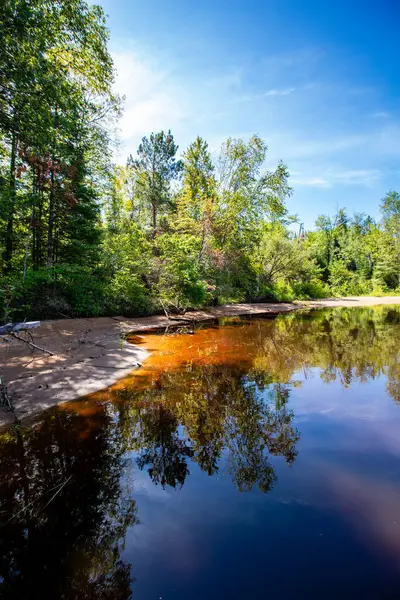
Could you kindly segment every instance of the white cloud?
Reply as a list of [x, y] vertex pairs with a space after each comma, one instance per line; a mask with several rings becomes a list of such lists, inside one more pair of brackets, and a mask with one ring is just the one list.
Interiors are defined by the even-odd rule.
[[316, 177], [306, 178], [298, 177], [296, 178], [291, 178], [289, 183], [295, 186], [297, 185], [302, 186], [322, 188], [327, 188], [332, 185], [326, 180], [322, 178]]
[[308, 65], [319, 62], [324, 56], [323, 50], [316, 48], [308, 48], [292, 52], [273, 55], [268, 57], [263, 60], [263, 65], [268, 68], [281, 70], [283, 68], [297, 68], [302, 65]]
[[280, 89], [273, 89], [269, 90], [260, 96], [266, 96], [264, 97], [273, 96], [286, 96], [292, 94], [295, 90], [295, 88], [291, 87], [292, 88]]
[[359, 169], [351, 170], [338, 167], [321, 167], [319, 168], [315, 166], [313, 170], [319, 171], [321, 175], [315, 176], [309, 176], [300, 171], [292, 172], [292, 176], [290, 183], [294, 186], [314, 187], [325, 189], [341, 185], [349, 186], [353, 185], [362, 186], [369, 186], [375, 182], [380, 180], [382, 176], [382, 172], [377, 169]]
[[[122, 150], [116, 159], [124, 161], [127, 153], [134, 153], [141, 138], [151, 132], [171, 129], [182, 149], [198, 135], [204, 135], [209, 138], [204, 131], [210, 130], [210, 123], [217, 123], [225, 118], [227, 107], [232, 98], [236, 98], [240, 92], [242, 83], [242, 71], [237, 69], [209, 77], [199, 76], [194, 73], [184, 78], [179, 71], [179, 67], [167, 69], [158, 61], [149, 56], [144, 55], [128, 44], [121, 44], [118, 50], [112, 53], [116, 72], [115, 91], [125, 97], [124, 110], [119, 126]], [[236, 132], [230, 129], [225, 135], [217, 133], [224, 138]]]
[[141, 57], [132, 51], [120, 51], [113, 53], [114, 64], [117, 72], [115, 86], [116, 91], [125, 96], [125, 107], [123, 116], [120, 122], [121, 139], [125, 141], [135, 137], [140, 137], [154, 131], [171, 128], [186, 117], [185, 95], [179, 85], [175, 84], [170, 73], [157, 64]]
[[388, 118], [390, 116], [388, 112], [384, 111], [379, 111], [372, 113], [372, 117], [375, 118], [380, 119], [384, 118]]
[[231, 103], [237, 103], [252, 102], [264, 99], [267, 97], [288, 96], [297, 90], [293, 87], [288, 88], [278, 89], [276, 88], [270, 89], [265, 92], [246, 95], [242, 96], [234, 97], [232, 98]]
[[272, 151], [283, 157], [285, 161], [304, 159], [317, 158], [360, 147], [364, 147], [368, 142], [368, 135], [364, 134], [351, 134], [339, 136], [335, 136], [327, 135], [318, 139], [310, 139], [305, 131], [298, 132], [282, 131], [275, 134], [270, 135], [267, 140]]
[[351, 185], [368, 185], [378, 180], [382, 177], [382, 172], [377, 169], [357, 169], [359, 170], [354, 170], [332, 171], [332, 180], [341, 183]]

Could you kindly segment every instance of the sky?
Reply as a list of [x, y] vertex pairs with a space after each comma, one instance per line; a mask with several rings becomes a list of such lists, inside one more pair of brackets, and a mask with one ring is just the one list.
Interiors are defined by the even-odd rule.
[[349, 214], [363, 212], [379, 218], [379, 200], [391, 189], [400, 190], [400, 37], [398, 30], [400, 19], [400, 0], [144, 0], [99, 0], [107, 15], [110, 29], [110, 47], [117, 71], [116, 90], [125, 96], [125, 110], [119, 126], [121, 143], [119, 162], [124, 163], [128, 154], [134, 154], [142, 137], [156, 131], [171, 129], [181, 152], [199, 135], [208, 141], [211, 151], [216, 154], [227, 136], [247, 139], [255, 132], [268, 143], [268, 167], [272, 169], [280, 159], [288, 166], [293, 193], [287, 208], [311, 229], [318, 214], [335, 214], [338, 208], [345, 207]]

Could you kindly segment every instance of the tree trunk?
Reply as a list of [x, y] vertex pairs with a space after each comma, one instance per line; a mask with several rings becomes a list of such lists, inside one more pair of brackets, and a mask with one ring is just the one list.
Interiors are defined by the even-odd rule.
[[399, 268], [398, 277], [398, 289], [400, 289], [400, 253], [398, 253], [398, 270]]
[[23, 281], [25, 281], [26, 277], [27, 270], [27, 266], [29, 250], [29, 243], [33, 226], [34, 218], [34, 205], [33, 203], [32, 208], [31, 217], [27, 235], [25, 245], [24, 267], [23, 268]]
[[[25, 245], [25, 251], [23, 273], [23, 282], [26, 279], [27, 267], [29, 248], [29, 244], [30, 238], [32, 234], [34, 224], [35, 212], [35, 206], [37, 194], [36, 187], [36, 176], [33, 172], [32, 193], [32, 205], [30, 223], [28, 229]], [[32, 247], [32, 259], [33, 261], [34, 249], [34, 245], [35, 241], [33, 236]]]
[[43, 189], [40, 183], [39, 193], [38, 212], [37, 218], [38, 216], [37, 231], [37, 269], [44, 264], [43, 256], [43, 252], [42, 248], [43, 236]]
[[3, 256], [5, 264], [5, 272], [8, 273], [11, 271], [11, 265], [13, 250], [13, 230], [14, 216], [16, 197], [16, 183], [15, 172], [17, 149], [18, 142], [15, 132], [12, 135], [10, 164], [9, 187], [9, 198], [6, 233], [5, 248]]
[[47, 253], [47, 267], [53, 267], [53, 250], [54, 240], [53, 240], [55, 216], [55, 199], [54, 176], [54, 172], [52, 169], [51, 174], [51, 183], [49, 203], [49, 213], [48, 230]]
[[156, 228], [157, 224], [156, 219], [156, 211], [157, 211], [155, 198], [153, 198], [151, 203], [152, 205], [152, 221], [153, 231], [153, 235], [155, 235]]
[[54, 263], [56, 264], [58, 263], [59, 251], [60, 228], [59, 224], [56, 228], [55, 234], [54, 255]]
[[[47, 247], [47, 267], [53, 267], [54, 251], [54, 240], [55, 218], [55, 203], [56, 199], [55, 190], [54, 163], [53, 159], [53, 155], [51, 159], [50, 170], [51, 168], [50, 174], [51, 188], [50, 186], [49, 209], [48, 234]], [[54, 112], [54, 129], [57, 130], [58, 122], [58, 107], [56, 104]], [[54, 150], [56, 147], [56, 139], [54, 139]]]

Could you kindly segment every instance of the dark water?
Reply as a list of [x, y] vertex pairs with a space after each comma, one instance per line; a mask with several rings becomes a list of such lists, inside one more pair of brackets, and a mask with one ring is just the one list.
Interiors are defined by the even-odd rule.
[[48, 412], [36, 426], [0, 431], [0, 597], [6, 599], [112, 599], [175, 600], [266, 599], [400, 599], [400, 310], [388, 306], [372, 309], [342, 309], [248, 321], [229, 321], [223, 326], [210, 325], [190, 335], [151, 336], [141, 341], [154, 352], [141, 371], [115, 388], [90, 399]]

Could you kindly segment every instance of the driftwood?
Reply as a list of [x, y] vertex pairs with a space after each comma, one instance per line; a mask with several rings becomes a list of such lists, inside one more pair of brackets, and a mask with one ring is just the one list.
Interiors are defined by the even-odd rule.
[[196, 323], [196, 320], [191, 318], [177, 317], [171, 317], [170, 315], [169, 320], [181, 322]]
[[40, 321], [32, 321], [34, 322], [11, 323], [9, 323], [3, 326], [0, 326], [0, 335], [7, 335], [11, 333], [28, 330], [36, 328], [40, 326]]
[[[42, 347], [37, 345], [33, 342], [33, 338], [30, 332], [30, 330], [34, 329], [40, 326], [40, 321], [31, 321], [33, 322], [10, 323], [0, 327], [0, 336], [9, 336], [14, 338], [28, 345], [32, 348], [43, 352], [51, 356], [54, 356], [54, 353]], [[27, 332], [30, 338], [30, 340], [19, 336], [17, 332]]]

